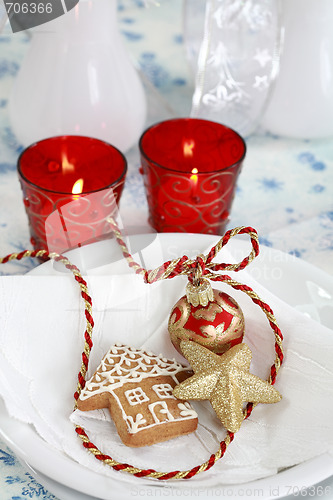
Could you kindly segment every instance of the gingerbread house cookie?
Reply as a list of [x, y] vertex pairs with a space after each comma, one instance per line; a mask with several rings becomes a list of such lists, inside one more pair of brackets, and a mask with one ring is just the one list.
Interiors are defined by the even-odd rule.
[[197, 428], [198, 419], [196, 413], [188, 402], [175, 398], [172, 393], [174, 387], [191, 375], [187, 368], [176, 362], [143, 350], [117, 344], [108, 351], [92, 378], [87, 382], [77, 402], [78, 409], [84, 411], [104, 408], [108, 408], [115, 423], [118, 433], [125, 445], [136, 447], [150, 445], [192, 432]]

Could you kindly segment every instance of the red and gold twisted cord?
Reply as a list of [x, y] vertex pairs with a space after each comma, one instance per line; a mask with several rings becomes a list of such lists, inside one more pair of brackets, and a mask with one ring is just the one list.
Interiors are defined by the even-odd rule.
[[[225, 275], [215, 275], [212, 271], [226, 270], [239, 271], [245, 268], [259, 253], [259, 247], [257, 233], [252, 227], [239, 227], [227, 232], [211, 250], [207, 256], [200, 256], [195, 260], [188, 259], [185, 255], [181, 258], [166, 262], [154, 270], [148, 271], [135, 262], [130, 253], [115, 222], [109, 220], [117, 240], [130, 267], [138, 274], [142, 275], [145, 283], [153, 283], [162, 279], [169, 279], [179, 275], [186, 274], [190, 276], [197, 274], [199, 268], [199, 276], [204, 276], [214, 281], [223, 282], [247, 294], [255, 304], [259, 306], [265, 314], [274, 333], [276, 357], [270, 371], [269, 383], [274, 384], [283, 359], [282, 341], [283, 337], [272, 310], [250, 287], [236, 281]], [[218, 450], [210, 456], [207, 461], [191, 469], [183, 471], [160, 472], [153, 469], [142, 469], [116, 460], [100, 451], [92, 442], [82, 427], [76, 426], [76, 433], [81, 439], [84, 447], [92, 453], [96, 459], [111, 467], [115, 470], [129, 473], [137, 477], [153, 478], [159, 480], [182, 479], [189, 479], [202, 472], [210, 469], [217, 461], [223, 457], [228, 446], [234, 438], [234, 434], [228, 431], [225, 439], [221, 441]], [[81, 295], [85, 303], [86, 329], [84, 334], [85, 342], [84, 349], [82, 353], [82, 363], [78, 378], [78, 383], [74, 398], [76, 402], [84, 385], [89, 362], [89, 358], [92, 346], [92, 334], [94, 323], [92, 315], [92, 301], [87, 288], [87, 284], [76, 267], [64, 256], [54, 253], [49, 253], [45, 250], [37, 251], [26, 251], [19, 253], [14, 253], [0, 259], [0, 264], [8, 262], [15, 259], [20, 260], [25, 257], [39, 257], [50, 258], [63, 263], [73, 274], [81, 290]], [[251, 237], [252, 249], [251, 253], [238, 264], [215, 264], [211, 261], [235, 234], [247, 234]], [[244, 411], [244, 419], [249, 417], [255, 405], [249, 402]]]
[[[202, 277], [211, 272], [225, 270], [238, 272], [250, 264], [259, 253], [259, 244], [257, 232], [254, 228], [241, 226], [226, 232], [224, 236], [211, 249], [207, 256], [199, 256], [196, 260], [192, 260], [185, 256], [164, 263], [154, 270], [146, 270], [136, 263], [131, 255], [119, 229], [114, 219], [109, 218], [108, 221], [125, 258], [130, 268], [134, 270], [136, 274], [142, 275], [145, 282], [152, 283], [164, 279], [169, 279], [179, 275], [189, 275], [191, 271], [197, 268], [200, 258], [204, 266], [204, 272], [202, 272]], [[220, 251], [229, 241], [233, 237], [242, 234], [248, 234], [252, 245], [252, 249], [249, 255], [243, 259], [240, 263], [236, 264], [214, 263], [212, 261]]]

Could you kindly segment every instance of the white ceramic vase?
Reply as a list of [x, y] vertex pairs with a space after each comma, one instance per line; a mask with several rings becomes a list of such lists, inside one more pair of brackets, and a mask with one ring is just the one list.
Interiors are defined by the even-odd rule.
[[32, 41], [17, 78], [14, 84], [10, 101], [10, 117], [13, 131], [24, 146], [46, 137], [71, 134], [95, 137], [111, 143], [124, 152], [136, 143], [144, 127], [146, 115], [146, 101], [142, 84], [125, 48], [117, 25], [117, 0], [81, 0], [74, 8], [64, 15], [32, 30]]
[[284, 44], [281, 56], [279, 72], [266, 113], [262, 122], [263, 126], [273, 133], [284, 136], [307, 139], [333, 136], [333, 0], [280, 0], [282, 8], [282, 23], [284, 31]]

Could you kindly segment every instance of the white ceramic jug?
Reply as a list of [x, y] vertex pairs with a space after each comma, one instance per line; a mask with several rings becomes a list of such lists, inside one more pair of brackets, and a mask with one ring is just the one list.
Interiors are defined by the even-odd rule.
[[265, 116], [262, 121], [263, 126], [275, 134], [298, 138], [316, 138], [333, 136], [333, 0], [280, 0], [282, 8], [282, 24], [284, 32], [284, 42], [280, 62], [280, 68]]
[[126, 51], [117, 24], [117, 0], [81, 0], [72, 10], [57, 19], [33, 29], [31, 44], [14, 85], [10, 101], [10, 118], [14, 132], [23, 145], [27, 145], [46, 137], [70, 134], [91, 136], [111, 143], [124, 152], [130, 148], [138, 139], [145, 124], [146, 110], [146, 102], [143, 87]]

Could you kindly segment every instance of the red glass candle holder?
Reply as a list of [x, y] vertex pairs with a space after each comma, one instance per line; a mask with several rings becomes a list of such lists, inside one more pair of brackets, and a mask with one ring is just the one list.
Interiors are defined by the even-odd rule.
[[149, 210], [149, 222], [157, 232], [182, 232], [222, 234], [228, 221], [237, 181], [246, 152], [246, 146], [242, 137], [235, 131], [221, 124], [201, 119], [179, 118], [160, 122], [147, 129], [142, 135], [139, 142], [141, 157], [141, 171], [143, 175]]
[[123, 188], [127, 169], [126, 159], [120, 151], [111, 145], [98, 139], [80, 136], [60, 136], [42, 140], [30, 146], [22, 152], [18, 160], [18, 172], [24, 198], [24, 203], [28, 217], [32, 244], [35, 248], [61, 253], [69, 249], [102, 239], [111, 231], [107, 221], [108, 217], [115, 214]]

